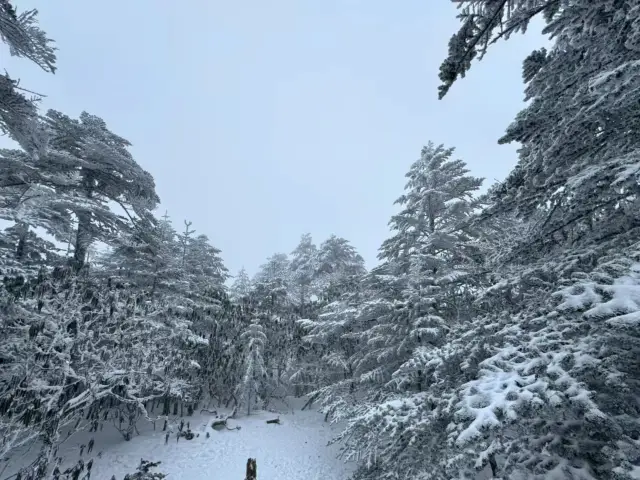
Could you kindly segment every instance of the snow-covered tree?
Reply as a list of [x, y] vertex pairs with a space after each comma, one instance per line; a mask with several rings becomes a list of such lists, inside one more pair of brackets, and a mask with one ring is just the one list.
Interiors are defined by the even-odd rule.
[[248, 328], [242, 333], [241, 338], [245, 343], [244, 371], [244, 375], [241, 383], [237, 389], [240, 404], [250, 416], [252, 410], [262, 407], [267, 399], [267, 372], [263, 356], [264, 354], [267, 338], [258, 318], [254, 318]]
[[[10, 0], [0, 0], [0, 40], [8, 46], [11, 55], [25, 58], [33, 62], [46, 72], [54, 73], [56, 60], [55, 51], [52, 42], [38, 26], [36, 9], [19, 12], [15, 6]], [[22, 92], [26, 91], [6, 73], [0, 76], [0, 133], [7, 134], [21, 145], [24, 150], [32, 155], [37, 155], [46, 144], [46, 136], [38, 123], [37, 98], [26, 98]], [[2, 183], [6, 185], [11, 183]]]
[[22, 282], [29, 278], [35, 278], [43, 268], [52, 267], [62, 264], [63, 260], [60, 250], [52, 243], [40, 237], [23, 221], [6, 228], [0, 235], [0, 269], [3, 274], [15, 279], [22, 278]]
[[202, 234], [188, 241], [186, 245], [186, 253], [184, 257], [184, 268], [189, 278], [190, 285], [192, 290], [203, 292], [209, 291], [213, 289], [221, 289], [228, 276], [228, 271], [220, 255], [221, 251], [217, 248], [211, 245], [208, 237]]
[[[423, 418], [399, 405], [421, 405], [432, 385], [428, 375], [428, 359], [446, 345], [452, 326], [462, 319], [454, 299], [469, 286], [483, 258], [477, 233], [469, 223], [478, 202], [474, 196], [483, 180], [469, 176], [463, 161], [450, 159], [454, 150], [430, 144], [422, 149], [421, 158], [410, 167], [405, 194], [396, 201], [403, 209], [390, 220], [394, 235], [382, 244], [380, 252], [381, 265], [359, 279], [361, 295], [330, 304], [316, 319], [302, 322], [309, 331], [306, 340], [326, 345], [322, 360], [331, 366], [325, 369], [334, 379], [315, 392], [328, 417], [335, 421], [348, 420], [347, 429], [337, 438], [343, 441], [343, 454], [349, 458], [362, 458], [364, 462], [358, 478], [413, 478], [416, 466], [420, 465], [419, 444], [413, 448], [409, 436], [393, 438], [399, 427], [408, 431], [418, 428]], [[463, 320], [468, 321], [471, 313], [469, 307]]]
[[331, 302], [338, 299], [342, 294], [352, 290], [354, 286], [352, 281], [365, 273], [364, 260], [347, 239], [332, 235], [321, 244], [317, 256], [317, 266], [314, 279], [324, 301]]
[[253, 281], [255, 298], [262, 308], [275, 314], [283, 307], [291, 302], [291, 278], [290, 261], [287, 255], [283, 253], [277, 253], [268, 258], [265, 264], [261, 265], [259, 271], [254, 277]]
[[112, 241], [111, 249], [101, 256], [99, 263], [100, 269], [98, 273], [111, 278], [113, 282], [119, 282], [139, 293], [144, 293], [154, 297], [166, 295], [170, 292], [174, 293], [185, 290], [180, 281], [182, 275], [180, 246], [176, 241], [176, 235], [168, 216], [158, 219], [146, 214], [143, 218], [133, 220], [131, 230], [122, 232]]
[[231, 298], [238, 303], [242, 303], [242, 300], [248, 298], [252, 290], [252, 283], [250, 278], [244, 266], [238, 273], [235, 277], [234, 281], [229, 290]]
[[250, 308], [246, 302], [235, 304], [227, 299], [221, 302], [222, 308], [216, 312], [216, 318], [208, 332], [208, 345], [199, 360], [201, 367], [201, 380], [205, 398], [208, 403], [215, 402], [220, 406], [238, 405], [237, 387], [242, 381], [244, 373], [244, 348], [239, 348], [242, 344], [241, 335], [249, 326], [252, 315]]
[[449, 336], [448, 351], [429, 361], [436, 369], [430, 375], [435, 383], [462, 358], [470, 358], [449, 388], [449, 406], [439, 401], [433, 409], [447, 420], [447, 451], [433, 448], [433, 463], [448, 458], [446, 476], [473, 475], [484, 469], [489, 475], [511, 478], [632, 478], [639, 453], [634, 440], [638, 427], [629, 395], [638, 381], [632, 356], [640, 354], [640, 346], [633, 340], [637, 333], [635, 296], [638, 228], [637, 203], [637, 140], [633, 133], [637, 120], [637, 89], [633, 88], [638, 59], [637, 1], [590, 2], [574, 0], [567, 2], [463, 2], [463, 27], [450, 44], [450, 53], [441, 73], [444, 94], [455, 78], [470, 67], [470, 61], [496, 39], [525, 28], [532, 17], [542, 13], [554, 46], [534, 52], [524, 61], [523, 72], [529, 104], [518, 116], [501, 142], [516, 141], [522, 143], [517, 167], [491, 194], [492, 201], [481, 218], [488, 222], [513, 215], [524, 228], [507, 239], [505, 261], [491, 276], [492, 285], [478, 294], [482, 312], [464, 329]]
[[333, 301], [321, 309], [315, 318], [302, 319], [298, 322], [305, 334], [302, 340], [305, 345], [304, 354], [299, 356], [294, 374], [290, 382], [306, 392], [310, 392], [311, 401], [320, 403], [326, 419], [343, 419], [349, 417], [349, 413], [362, 397], [355, 371], [358, 358], [357, 351], [360, 346], [359, 335], [369, 326], [369, 322], [378, 315], [377, 301], [369, 302], [370, 294], [367, 290], [366, 278], [361, 277], [348, 292], [341, 296], [340, 300]]
[[[500, 142], [522, 142], [518, 165], [496, 191], [499, 201], [492, 210], [514, 210], [525, 217], [542, 208], [548, 212], [546, 218], [539, 226], [539, 233], [531, 239], [532, 248], [541, 249], [535, 242], [546, 245], [560, 241], [583, 242], [595, 232], [600, 237], [606, 237], [636, 227], [635, 209], [638, 192], [638, 172], [635, 166], [638, 147], [636, 135], [638, 90], [635, 86], [638, 57], [637, 6], [635, 0], [591, 2], [576, 0], [563, 3], [547, 0], [534, 4], [523, 1], [498, 2], [484, 1], [463, 2], [462, 29], [452, 39], [449, 56], [443, 65], [445, 86], [455, 80], [456, 75], [470, 68], [470, 61], [496, 39], [526, 28], [531, 18], [541, 14], [547, 22], [543, 31], [555, 40], [552, 48], [535, 51], [524, 61], [523, 76], [526, 83], [526, 98], [531, 102], [517, 117]], [[618, 36], [621, 31], [628, 32], [623, 42]], [[603, 220], [608, 228], [598, 227]]]
[[473, 237], [462, 224], [473, 212], [474, 204], [474, 195], [482, 183], [482, 179], [469, 176], [465, 163], [461, 160], [452, 160], [453, 148], [445, 149], [443, 145], [436, 146], [431, 142], [422, 149], [420, 159], [415, 162], [406, 175], [408, 181], [405, 187], [406, 193], [397, 199], [395, 203], [401, 205], [402, 209], [398, 214], [394, 215], [389, 223], [395, 234], [382, 244], [379, 258], [393, 264], [390, 266], [395, 274], [408, 274], [412, 259], [420, 256], [432, 274], [442, 276], [442, 270], [446, 268], [451, 272], [455, 271], [457, 266], [467, 261], [472, 254], [470, 243]]
[[76, 270], [84, 265], [89, 246], [96, 240], [106, 242], [118, 232], [128, 229], [128, 220], [110, 209], [109, 202], [116, 203], [129, 216], [142, 216], [153, 210], [159, 201], [156, 193], [153, 178], [136, 163], [128, 150], [129, 142], [111, 132], [101, 118], [83, 112], [77, 121], [57, 111], [51, 110], [46, 115], [46, 124], [50, 137], [46, 161], [37, 166], [49, 174], [47, 179], [56, 192], [56, 198], [76, 218], [76, 236], [74, 240], [74, 263]]
[[312, 239], [311, 235], [307, 233], [302, 236], [298, 245], [291, 254], [291, 259], [290, 263], [292, 286], [295, 291], [294, 295], [301, 311], [304, 311], [305, 306], [310, 300], [310, 296], [314, 293], [312, 284], [316, 270], [317, 254], [317, 248]]

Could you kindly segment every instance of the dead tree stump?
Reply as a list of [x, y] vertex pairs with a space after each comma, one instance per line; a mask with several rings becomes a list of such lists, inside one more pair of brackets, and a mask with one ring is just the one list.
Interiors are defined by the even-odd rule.
[[245, 480], [257, 480], [257, 470], [256, 459], [249, 458], [247, 462], [246, 469], [246, 473]]

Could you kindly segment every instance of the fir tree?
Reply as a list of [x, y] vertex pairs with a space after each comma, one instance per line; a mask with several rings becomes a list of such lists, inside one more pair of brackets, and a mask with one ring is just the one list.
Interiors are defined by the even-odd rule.
[[[39, 27], [37, 21], [37, 10], [19, 12], [10, 0], [0, 0], [0, 38], [8, 47], [11, 55], [25, 58], [31, 61], [47, 72], [54, 73], [56, 60], [55, 51], [51, 41]], [[18, 142], [25, 151], [32, 155], [37, 155], [46, 144], [46, 136], [38, 124], [37, 98], [26, 98], [22, 92], [26, 91], [20, 86], [18, 81], [11, 79], [9, 74], [0, 75], [0, 133], [9, 134], [11, 138]]]
[[[107, 202], [115, 202], [129, 215], [144, 215], [155, 208], [159, 200], [155, 192], [155, 184], [150, 174], [139, 167], [127, 149], [129, 142], [109, 131], [104, 121], [85, 112], [81, 114], [79, 121], [51, 109], [47, 114], [46, 122], [50, 135], [49, 147], [45, 168], [56, 176], [52, 184], [65, 206], [77, 219], [76, 236], [74, 240], [74, 265], [77, 270], [84, 265], [89, 246], [96, 240], [108, 241], [119, 231], [125, 231], [128, 227], [127, 221], [110, 209]], [[66, 182], [61, 181], [63, 176], [67, 177]]]
[[331, 302], [338, 299], [342, 294], [352, 290], [355, 286], [352, 281], [365, 273], [364, 260], [348, 240], [332, 235], [320, 245], [317, 258], [317, 266], [314, 280], [317, 285], [318, 290], [322, 292], [322, 299], [326, 302]]
[[243, 299], [248, 299], [249, 296], [252, 290], [252, 284], [251, 280], [248, 275], [244, 266], [238, 273], [235, 277], [235, 279], [230, 289], [230, 293], [231, 297], [234, 301], [238, 303], [242, 303]]
[[313, 288], [312, 283], [316, 269], [317, 253], [317, 247], [313, 242], [310, 234], [303, 234], [298, 245], [291, 254], [291, 260], [290, 267], [292, 275], [292, 285], [297, 292], [296, 296], [298, 305], [302, 315], [306, 304], [310, 301], [310, 297], [313, 292]]
[[268, 399], [266, 397], [267, 393], [266, 389], [267, 373], [263, 356], [267, 340], [264, 330], [257, 318], [254, 318], [248, 328], [242, 333], [241, 338], [245, 343], [244, 375], [241, 383], [238, 387], [238, 392], [240, 405], [246, 409], [247, 415], [260, 406]]

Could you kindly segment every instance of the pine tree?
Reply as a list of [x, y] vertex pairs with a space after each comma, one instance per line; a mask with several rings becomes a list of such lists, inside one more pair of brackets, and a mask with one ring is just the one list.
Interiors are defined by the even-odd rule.
[[[629, 395], [638, 381], [635, 365], [640, 346], [634, 339], [638, 322], [625, 323], [637, 314], [637, 305], [626, 303], [638, 282], [634, 265], [638, 258], [637, 231], [637, 169], [633, 164], [639, 144], [632, 132], [636, 123], [637, 89], [633, 88], [638, 59], [637, 1], [591, 2], [576, 0], [567, 2], [465, 2], [464, 26], [450, 43], [450, 55], [442, 67], [443, 95], [457, 76], [469, 68], [469, 60], [494, 40], [525, 27], [532, 16], [542, 13], [547, 23], [544, 32], [553, 36], [554, 46], [534, 52], [522, 64], [528, 105], [517, 117], [500, 142], [519, 141], [522, 145], [517, 166], [502, 184], [492, 190], [488, 207], [480, 219], [484, 223], [512, 222], [504, 253], [498, 253], [499, 241], [489, 250], [490, 257], [499, 261], [490, 287], [478, 294], [482, 312], [463, 330], [449, 336], [448, 359], [471, 358], [448, 391], [457, 393], [451, 407], [435, 407], [448, 418], [449, 477], [484, 469], [493, 476], [539, 478], [632, 478], [638, 449], [633, 440], [637, 426], [634, 402]], [[455, 365], [442, 354], [439, 378]], [[626, 307], [613, 307], [620, 300]]]
[[176, 234], [167, 215], [160, 220], [149, 215], [133, 220], [133, 229], [122, 232], [113, 240], [111, 249], [101, 256], [99, 263], [99, 274], [112, 279], [115, 284], [119, 282], [138, 293], [155, 297], [162, 296], [179, 291], [181, 272], [180, 268], [181, 256], [180, 246], [176, 241]]
[[252, 284], [251, 280], [248, 275], [244, 266], [238, 273], [235, 277], [234, 281], [230, 288], [230, 295], [232, 299], [236, 302], [240, 304], [243, 300], [248, 298], [252, 290]]
[[54, 244], [42, 238], [32, 231], [27, 223], [19, 222], [0, 233], [0, 256], [2, 260], [1, 267], [4, 274], [10, 274], [15, 277], [35, 278], [41, 269], [59, 265], [63, 263], [60, 251]]
[[291, 286], [292, 282], [291, 277], [290, 262], [286, 254], [275, 254], [268, 258], [266, 263], [262, 265], [253, 280], [253, 297], [257, 307], [275, 321], [280, 321], [291, 312], [292, 298]]
[[248, 415], [250, 415], [252, 410], [257, 408], [265, 402], [267, 393], [266, 389], [267, 373], [263, 356], [267, 340], [263, 327], [260, 324], [259, 319], [254, 318], [248, 328], [242, 333], [241, 338], [245, 343], [244, 376], [240, 385], [238, 385], [238, 392], [240, 405], [246, 409]]
[[[329, 305], [318, 321], [305, 323], [310, 330], [309, 340], [335, 335], [324, 358], [344, 370], [344, 377], [324, 387], [317, 392], [329, 417], [337, 421], [347, 419], [347, 427], [336, 439], [344, 441], [343, 452], [347, 458], [363, 458], [364, 462], [355, 479], [414, 478], [425, 471], [422, 465], [426, 435], [422, 427], [429, 415], [433, 384], [429, 375], [431, 364], [446, 347], [452, 330], [472, 318], [472, 310], [469, 306], [462, 315], [456, 298], [466, 292], [468, 301], [473, 300], [468, 292], [477, 286], [476, 277], [483, 260], [479, 231], [470, 222], [479, 201], [474, 197], [483, 180], [469, 176], [463, 161], [450, 159], [454, 150], [430, 144], [422, 149], [421, 158], [410, 167], [405, 193], [396, 201], [403, 209], [389, 221], [395, 234], [382, 244], [379, 257], [384, 262], [359, 281], [364, 285], [363, 298], [349, 305], [339, 302]], [[431, 434], [441, 442], [445, 439], [443, 430]]]
[[379, 313], [373, 303], [368, 302], [371, 293], [367, 291], [366, 278], [361, 277], [342, 298], [326, 305], [320, 310], [316, 318], [302, 319], [298, 322], [305, 334], [302, 340], [308, 346], [298, 359], [295, 371], [291, 379], [292, 383], [305, 391], [309, 391], [311, 400], [320, 404], [326, 420], [341, 420], [349, 417], [352, 410], [362, 399], [362, 391], [358, 386], [358, 379], [355, 373], [358, 356], [359, 336], [367, 326], [372, 314]]
[[[452, 41], [449, 56], [444, 65], [465, 70], [470, 66], [467, 62], [496, 39], [525, 28], [532, 17], [541, 13], [547, 22], [544, 32], [555, 39], [552, 49], [534, 51], [523, 63], [523, 77], [526, 84], [526, 99], [532, 102], [517, 117], [500, 143], [518, 141], [523, 144], [518, 165], [494, 194], [499, 201], [489, 213], [499, 210], [515, 210], [520, 216], [529, 216], [540, 209], [548, 211], [546, 217], [540, 224], [538, 234], [530, 240], [530, 248], [541, 249], [568, 240], [572, 242], [598, 241], [637, 226], [637, 220], [633, 213], [638, 191], [635, 163], [638, 142], [633, 132], [638, 118], [636, 111], [638, 89], [633, 87], [637, 62], [636, 1], [606, 1], [596, 3], [576, 0], [563, 4], [548, 0], [533, 5], [529, 2], [467, 2], [462, 15], [464, 26]], [[620, 31], [630, 32], [622, 42], [617, 35]], [[447, 85], [456, 78], [454, 74], [444, 81]]]
[[316, 270], [317, 252], [317, 248], [312, 239], [311, 235], [307, 233], [302, 236], [298, 245], [291, 254], [291, 258], [290, 267], [292, 275], [292, 286], [296, 291], [297, 302], [302, 316], [306, 305], [310, 301], [310, 297], [313, 292], [313, 286], [312, 284]]
[[198, 291], [202, 292], [209, 291], [213, 289], [222, 289], [224, 283], [228, 277], [228, 272], [220, 255], [221, 251], [210, 244], [209, 239], [206, 235], [199, 235], [187, 242], [187, 249], [184, 258], [184, 269], [189, 277], [192, 291]]
[[364, 260], [357, 252], [355, 248], [346, 239], [332, 235], [321, 244], [318, 253], [317, 266], [314, 279], [324, 301], [329, 303], [337, 299], [344, 293], [355, 290], [353, 281], [365, 273]]
[[[88, 249], [93, 241], [107, 241], [120, 231], [126, 231], [129, 225], [122, 217], [111, 210], [108, 203], [115, 202], [130, 216], [135, 215], [142, 216], [154, 209], [159, 200], [156, 194], [153, 178], [136, 163], [127, 149], [129, 142], [109, 131], [104, 121], [83, 111], [78, 121], [51, 109], [46, 117], [46, 124], [50, 135], [49, 148], [45, 164], [39, 166], [51, 173], [52, 184], [65, 206], [77, 219], [76, 236], [74, 240], [74, 268], [79, 269], [84, 265]], [[61, 176], [74, 179], [63, 182]]]
[[406, 193], [397, 199], [395, 203], [402, 206], [401, 212], [393, 216], [389, 224], [396, 234], [382, 244], [379, 259], [393, 263], [394, 274], [405, 274], [409, 272], [411, 259], [419, 254], [435, 276], [443, 274], [439, 271], [447, 265], [452, 270], [470, 256], [468, 244], [472, 237], [462, 227], [462, 222], [474, 212], [473, 196], [482, 183], [482, 179], [469, 176], [463, 160], [450, 160], [454, 150], [430, 143], [421, 150], [421, 158], [413, 164], [406, 176], [408, 181], [405, 187]]
[[[9, 48], [11, 55], [25, 58], [31, 61], [47, 72], [54, 73], [56, 60], [55, 51], [51, 41], [39, 27], [37, 21], [37, 10], [26, 11], [19, 13], [14, 5], [8, 0], [0, 0], [0, 38]], [[26, 98], [23, 94], [24, 89], [20, 87], [18, 81], [11, 79], [9, 74], [0, 75], [0, 133], [7, 134], [21, 145], [24, 150], [32, 155], [37, 155], [46, 144], [46, 136], [38, 124], [37, 98]]]
[[261, 317], [269, 348], [264, 353], [267, 371], [274, 384], [286, 388], [287, 372], [290, 365], [297, 352], [297, 330], [296, 321], [298, 316], [295, 310], [292, 275], [289, 258], [286, 254], [278, 253], [268, 258], [266, 263], [261, 266], [253, 281], [252, 304]]

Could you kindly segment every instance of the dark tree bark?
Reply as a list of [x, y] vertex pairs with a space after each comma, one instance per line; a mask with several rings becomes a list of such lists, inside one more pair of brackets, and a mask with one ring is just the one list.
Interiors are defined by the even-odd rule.
[[245, 480], [257, 480], [257, 470], [256, 459], [249, 458], [247, 461], [246, 472]]

